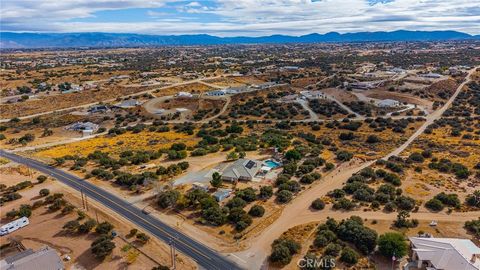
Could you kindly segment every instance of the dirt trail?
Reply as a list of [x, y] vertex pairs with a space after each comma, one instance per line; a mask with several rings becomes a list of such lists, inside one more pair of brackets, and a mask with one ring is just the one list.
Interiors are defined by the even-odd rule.
[[220, 97], [223, 98], [227, 101], [226, 102], [222, 108], [220, 112], [215, 115], [208, 118], [204, 119], [198, 122], [201, 123], [207, 123], [213, 120], [214, 120], [226, 112], [231, 101], [231, 97], [230, 96], [226, 96], [224, 97]]

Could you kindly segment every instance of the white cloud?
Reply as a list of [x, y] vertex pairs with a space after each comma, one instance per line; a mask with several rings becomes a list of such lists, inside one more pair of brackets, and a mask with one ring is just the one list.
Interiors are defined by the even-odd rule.
[[[456, 30], [480, 35], [480, 6], [477, 0], [407, 0], [381, 1], [375, 4], [367, 0], [322, 0], [318, 1], [304, 0], [218, 0], [212, 5], [202, 1], [196, 1], [181, 5], [174, 0], [155, 1], [151, 0], [60, 0], [2, 0], [0, 15], [3, 30], [69, 32], [103, 31], [108, 32], [128, 32], [160, 34], [205, 33], [227, 36], [283, 34], [300, 35], [314, 32], [323, 33], [332, 31], [343, 32], [370, 31], [386, 31], [402, 29], [413, 30]], [[151, 21], [134, 23], [119, 22], [114, 19], [108, 22], [73, 22], [69, 19], [91, 17], [96, 11], [135, 8], [155, 8], [169, 4], [177, 7], [176, 19], [158, 21], [158, 17], [167, 15], [163, 12], [148, 10], [147, 15], [151, 17]], [[194, 17], [197, 15], [208, 16], [209, 20]]]
[[191, 2], [185, 6], [194, 7], [199, 7], [202, 5], [200, 3], [195, 1], [196, 2]]

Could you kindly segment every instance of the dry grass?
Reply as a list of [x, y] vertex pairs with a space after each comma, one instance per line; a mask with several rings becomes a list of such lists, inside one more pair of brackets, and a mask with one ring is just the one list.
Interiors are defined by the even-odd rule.
[[114, 154], [117, 154], [126, 150], [157, 150], [170, 147], [170, 145], [176, 142], [182, 142], [189, 146], [195, 145], [198, 139], [193, 136], [174, 132], [159, 133], [155, 132], [143, 131], [142, 133], [136, 134], [130, 132], [112, 137], [108, 135], [91, 139], [53, 147], [51, 148], [34, 153], [35, 156], [40, 157], [54, 158], [69, 155], [76, 155], [85, 156], [97, 150]]

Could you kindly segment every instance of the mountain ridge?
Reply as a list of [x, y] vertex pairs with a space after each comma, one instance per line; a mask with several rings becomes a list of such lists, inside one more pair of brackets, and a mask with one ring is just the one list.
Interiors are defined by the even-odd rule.
[[372, 32], [363, 32], [347, 33], [341, 34], [337, 32], [330, 32], [323, 34], [313, 33], [299, 36], [281, 35], [275, 35], [255, 37], [242, 36], [232, 37], [221, 37], [205, 34], [179, 35], [154, 35], [122, 33], [86, 32], [82, 33], [36, 33], [24, 32], [20, 33], [12, 32], [0, 32], [0, 48], [4, 49], [9, 48], [53, 48], [88, 47], [134, 47], [157, 46], [182, 45], [210, 45], [233, 44], [257, 44], [280, 43], [296, 43], [359, 42], [419, 41], [463, 40], [474, 39], [480, 39], [480, 35], [472, 35], [456, 31], [447, 30], [445, 31], [420, 31], [399, 30], [388, 32], [384, 31]]

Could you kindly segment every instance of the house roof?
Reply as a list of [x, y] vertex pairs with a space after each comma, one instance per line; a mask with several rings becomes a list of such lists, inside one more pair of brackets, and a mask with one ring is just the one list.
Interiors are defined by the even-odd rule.
[[136, 99], [127, 99], [129, 100], [125, 100], [120, 103], [119, 107], [134, 107], [140, 104], [139, 103]]
[[34, 269], [55, 270], [59, 270], [64, 269], [64, 265], [61, 259], [58, 255], [55, 250], [47, 246], [46, 246], [36, 251], [29, 249], [22, 252], [6, 258], [0, 262], [1, 269], [12, 270], [27, 270]]
[[476, 246], [473, 242], [467, 239], [447, 238], [433, 238], [409, 237], [410, 240], [413, 245], [413, 250], [417, 255], [420, 260], [430, 261], [435, 268], [440, 269], [472, 270], [480, 270], [480, 259], [478, 258], [472, 262], [472, 257], [480, 255], [480, 248]]
[[388, 107], [393, 106], [399, 104], [399, 101], [391, 99], [386, 99], [382, 100], [378, 102], [378, 106], [383, 107]]
[[223, 172], [222, 176], [224, 176], [238, 179], [239, 177], [253, 178], [260, 168], [262, 162], [255, 160], [243, 159], [239, 159], [233, 163], [228, 166]]
[[90, 122], [77, 122], [67, 127], [68, 130], [93, 130], [91, 131], [97, 130], [99, 126], [97, 124]]
[[232, 190], [230, 189], [218, 189], [217, 191], [212, 194], [212, 196], [216, 198], [216, 199], [220, 201], [221, 200], [227, 197], [231, 194]]

